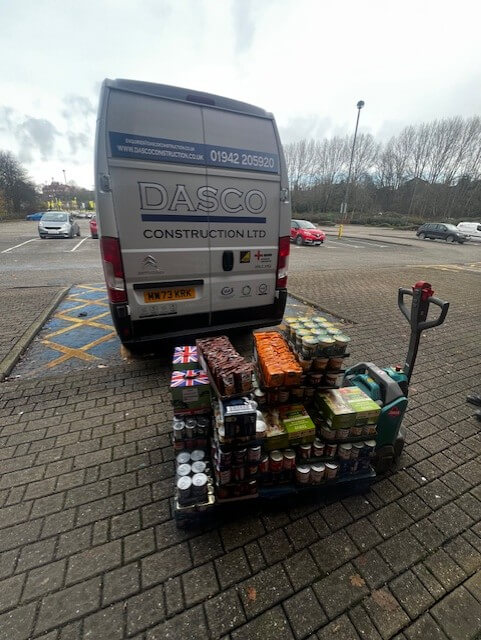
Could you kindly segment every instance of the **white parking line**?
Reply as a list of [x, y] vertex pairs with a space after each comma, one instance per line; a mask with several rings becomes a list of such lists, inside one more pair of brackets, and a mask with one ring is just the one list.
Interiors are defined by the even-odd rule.
[[11, 247], [7, 249], [2, 251], [1, 253], [6, 253], [11, 251], [16, 248], [20, 247], [28, 243], [38, 240], [38, 238], [35, 238], [28, 240], [17, 245]]
[[80, 247], [82, 243], [86, 241], [88, 238], [88, 236], [87, 236], [84, 238], [76, 245], [70, 250], [71, 252], [75, 251], [78, 247]]
[[364, 247], [353, 244], [344, 240], [343, 241], [330, 239], [329, 242], [329, 243], [333, 243], [341, 245], [345, 247], [360, 248], [364, 248]]

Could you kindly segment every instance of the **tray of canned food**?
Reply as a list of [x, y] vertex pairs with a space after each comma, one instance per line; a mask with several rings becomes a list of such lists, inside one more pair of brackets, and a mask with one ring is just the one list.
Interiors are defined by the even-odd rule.
[[[326, 478], [320, 481], [312, 481], [311, 477], [311, 473], [304, 472], [303, 480], [301, 482], [280, 484], [276, 485], [264, 485], [259, 487], [259, 498], [273, 499], [287, 495], [293, 495], [305, 492], [314, 492], [317, 490], [321, 491], [326, 489], [349, 484], [355, 484], [360, 486], [364, 483], [371, 484], [376, 477], [376, 471], [370, 466], [354, 474], [336, 475], [332, 478]], [[330, 468], [330, 473], [334, 473], [336, 469]], [[330, 465], [328, 462], [325, 466]], [[333, 463], [332, 467], [336, 466]], [[322, 472], [317, 471], [318, 474]]]
[[238, 353], [225, 335], [215, 337], [196, 340], [199, 361], [206, 372], [215, 395], [222, 400], [245, 396], [253, 392], [253, 375], [254, 365]]
[[261, 444], [265, 436], [265, 426], [261, 419], [262, 414], [257, 408], [257, 403], [246, 397], [239, 398], [230, 398], [213, 402], [214, 416], [214, 437], [225, 451], [230, 451], [237, 447], [242, 447]]
[[212, 473], [205, 449], [196, 449], [190, 452], [186, 451], [182, 451], [178, 453], [175, 460], [176, 468], [176, 486], [175, 497], [179, 507], [190, 507], [196, 505], [205, 505], [211, 502], [210, 498], [214, 493]]
[[204, 414], [193, 416], [178, 416], [174, 415], [172, 425], [172, 432], [174, 451], [197, 449], [202, 449], [207, 447], [208, 441], [210, 434], [211, 418], [210, 414]]

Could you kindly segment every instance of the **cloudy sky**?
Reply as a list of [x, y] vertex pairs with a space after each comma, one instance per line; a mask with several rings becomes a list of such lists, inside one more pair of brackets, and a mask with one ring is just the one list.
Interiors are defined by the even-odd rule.
[[263, 107], [276, 115], [283, 142], [352, 132], [359, 98], [367, 102], [361, 116], [361, 129], [384, 139], [400, 130], [404, 125], [454, 115], [473, 116], [481, 113], [481, 47], [479, 43], [479, 4], [473, 0], [402, 0], [182, 0], [0, 0], [0, 149], [14, 151], [37, 183], [63, 179], [64, 168], [68, 179], [90, 188], [93, 183], [93, 145], [99, 85], [105, 77], [135, 79], [170, 84], [224, 95]]

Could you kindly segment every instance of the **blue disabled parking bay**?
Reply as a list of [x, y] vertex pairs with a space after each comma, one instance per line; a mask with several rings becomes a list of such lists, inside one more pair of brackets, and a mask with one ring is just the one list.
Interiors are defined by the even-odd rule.
[[[11, 373], [10, 378], [40, 377], [44, 375], [53, 375], [87, 369], [118, 365], [133, 357], [121, 348], [121, 343], [113, 326], [109, 308], [105, 284], [84, 284], [72, 287], [32, 342]], [[288, 295], [285, 316], [311, 315], [320, 311]], [[328, 317], [336, 323], [336, 318]]]
[[122, 362], [121, 345], [113, 325], [108, 304], [106, 288], [104, 284], [86, 284], [72, 287], [48, 320], [11, 373], [10, 377], [34, 377], [74, 371], [81, 369], [110, 366]]

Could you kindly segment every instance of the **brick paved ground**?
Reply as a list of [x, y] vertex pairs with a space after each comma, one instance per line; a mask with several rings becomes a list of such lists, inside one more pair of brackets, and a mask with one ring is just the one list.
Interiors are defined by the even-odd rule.
[[445, 327], [427, 334], [418, 360], [407, 419], [408, 441], [400, 470], [377, 482], [369, 494], [342, 499], [232, 512], [201, 530], [177, 531], [172, 519], [173, 467], [169, 440], [170, 414], [166, 364], [141, 362], [59, 378], [3, 383], [0, 390], [0, 639], [80, 640], [229, 638], [233, 640], [329, 639], [350, 640], [468, 640], [481, 631], [481, 442], [472, 409], [464, 403], [465, 394], [480, 385], [481, 347], [478, 338], [481, 304], [477, 274], [405, 269], [393, 274], [389, 271], [305, 273], [291, 277], [290, 288], [320, 302], [320, 306], [358, 322], [349, 330], [354, 342], [352, 363], [361, 357], [385, 364], [401, 361], [407, 346], [407, 326], [395, 308], [395, 290], [422, 277], [433, 280], [439, 295], [453, 302]]
[[22, 287], [16, 289], [12, 288], [8, 289], [2, 288], [0, 292], [2, 311], [2, 329], [0, 333], [0, 362], [9, 352], [15, 343], [35, 320], [51, 302], [59, 290], [59, 287], [26, 288]]

